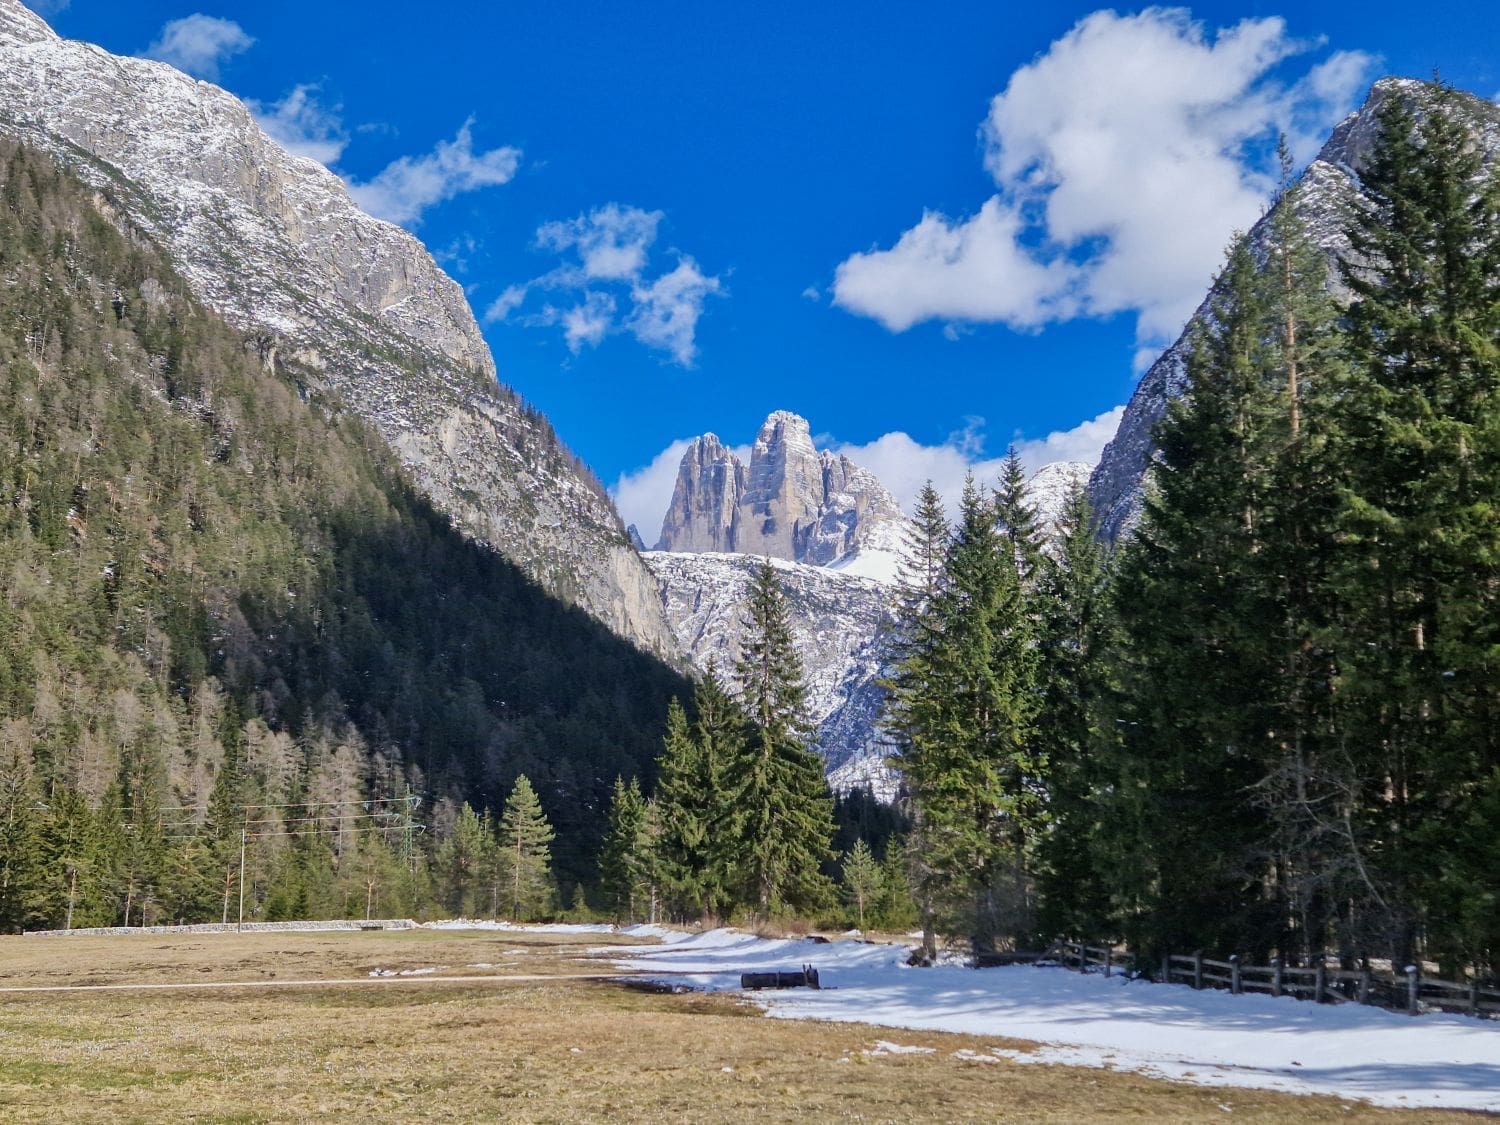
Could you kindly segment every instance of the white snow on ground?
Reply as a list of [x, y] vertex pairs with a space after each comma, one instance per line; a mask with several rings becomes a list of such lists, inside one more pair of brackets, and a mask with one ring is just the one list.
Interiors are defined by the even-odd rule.
[[1437, 1107], [1500, 1111], [1500, 1023], [1436, 1014], [1416, 1017], [1355, 1005], [1328, 1006], [1262, 995], [1241, 995], [1027, 966], [975, 970], [954, 966], [921, 969], [904, 966], [906, 950], [898, 946], [763, 939], [727, 929], [687, 937], [663, 948], [633, 949], [617, 963], [654, 979], [712, 990], [738, 990], [740, 972], [814, 966], [825, 988], [746, 993], [778, 1018], [833, 1020], [1027, 1040], [1046, 1045], [1036, 1052], [964, 1052], [959, 1057], [1111, 1068], [1200, 1084], [1334, 1095], [1394, 1107]]
[[526, 924], [480, 919], [454, 919], [422, 923], [422, 928], [441, 930], [489, 930], [510, 932], [561, 933], [572, 934], [605, 934], [619, 932], [613, 924]]

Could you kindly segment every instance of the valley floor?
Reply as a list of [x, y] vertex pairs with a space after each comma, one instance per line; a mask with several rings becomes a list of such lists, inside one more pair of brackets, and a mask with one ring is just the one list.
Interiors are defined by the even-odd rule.
[[[1198, 1086], [1088, 1066], [1022, 1064], [1038, 1057], [1034, 1045], [999, 1032], [875, 1031], [864, 1021], [889, 1022], [874, 976], [929, 981], [924, 994], [951, 1009], [980, 1009], [974, 982], [1009, 980], [1009, 972], [880, 968], [869, 951], [890, 959], [892, 948], [845, 943], [776, 945], [720, 931], [661, 946], [653, 936], [486, 926], [378, 932], [206, 934], [0, 938], [0, 988], [202, 983], [197, 989], [0, 993], [0, 1117], [8, 1121], [201, 1120], [271, 1121], [346, 1118], [566, 1121], [585, 1120], [1063, 1120], [1168, 1119], [1345, 1120], [1388, 1112], [1337, 1098]], [[708, 971], [713, 986], [745, 967], [823, 962], [829, 991], [770, 997], [772, 1015], [803, 1014], [795, 1005], [830, 1003], [806, 1023], [767, 1018], [739, 997], [699, 991], [671, 991], [618, 979], [618, 960], [651, 966], [624, 970], [681, 982], [680, 971]], [[1450, 1120], [1452, 1113], [1398, 1112], [1403, 1120]], [[1031, 969], [1038, 979], [1061, 980], [1067, 975]]]

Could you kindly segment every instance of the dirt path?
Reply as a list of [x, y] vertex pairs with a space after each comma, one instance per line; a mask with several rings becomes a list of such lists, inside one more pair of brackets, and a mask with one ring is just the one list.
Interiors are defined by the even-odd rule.
[[0, 986], [0, 994], [127, 991], [164, 991], [218, 989], [273, 989], [280, 988], [397, 985], [447, 983], [472, 984], [505, 984], [571, 980], [604, 980], [640, 976], [639, 972], [605, 970], [583, 973], [523, 974], [501, 975], [447, 976], [422, 975], [319, 979], [237, 981], [126, 983], [23, 986]]

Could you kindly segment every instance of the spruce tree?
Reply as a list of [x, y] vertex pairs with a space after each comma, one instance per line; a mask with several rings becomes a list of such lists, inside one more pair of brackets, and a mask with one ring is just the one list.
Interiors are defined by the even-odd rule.
[[512, 921], [532, 920], [546, 913], [555, 893], [551, 865], [550, 847], [554, 834], [529, 779], [523, 774], [517, 778], [511, 794], [507, 799], [499, 824], [498, 866], [501, 900]]
[[1156, 431], [1160, 454], [1152, 467], [1141, 527], [1121, 557], [1116, 603], [1124, 638], [1115, 732], [1102, 732], [1111, 776], [1107, 816], [1122, 930], [1149, 957], [1164, 948], [1265, 948], [1278, 927], [1261, 890], [1266, 872], [1261, 818], [1246, 796], [1264, 774], [1265, 734], [1273, 724], [1263, 685], [1275, 666], [1277, 606], [1251, 564], [1264, 548], [1263, 514], [1269, 478], [1263, 421], [1278, 392], [1264, 380], [1261, 364], [1265, 318], [1255, 262], [1245, 239], [1236, 239], [1214, 290], [1209, 313], [1193, 339], [1187, 365], [1187, 387]]
[[1338, 606], [1328, 637], [1339, 658], [1338, 717], [1343, 744], [1361, 788], [1348, 833], [1360, 842], [1364, 892], [1355, 928], [1399, 961], [1414, 955], [1424, 927], [1444, 959], [1489, 959], [1500, 934], [1468, 932], [1452, 912], [1463, 883], [1486, 877], [1473, 866], [1474, 846], [1452, 826], [1474, 815], [1500, 759], [1500, 511], [1500, 188], [1465, 122], [1461, 96], [1447, 88], [1436, 91], [1392, 91], [1379, 111], [1379, 135], [1361, 178], [1364, 197], [1345, 228], [1352, 249], [1342, 272], [1355, 297], [1349, 312], [1350, 373], [1334, 398], [1336, 444], [1328, 461], [1338, 492], [1338, 551], [1332, 568]]
[[1035, 724], [1037, 752], [1046, 759], [1049, 821], [1038, 849], [1039, 923], [1042, 935], [1103, 935], [1110, 915], [1109, 882], [1101, 862], [1108, 853], [1103, 847], [1100, 808], [1108, 784], [1095, 759], [1103, 725], [1113, 720], [1108, 708], [1113, 692], [1112, 645], [1116, 642], [1108, 584], [1108, 563], [1084, 489], [1080, 483], [1067, 494], [1050, 553], [1042, 558], [1038, 581], [1039, 623], [1039, 709]]
[[738, 897], [744, 877], [744, 842], [738, 829], [744, 814], [735, 791], [733, 770], [746, 751], [746, 720], [736, 703], [727, 695], [712, 669], [695, 687], [693, 702], [696, 718], [691, 725], [679, 702], [669, 705], [667, 728], [659, 764], [655, 796], [661, 827], [655, 843], [657, 866], [672, 914], [682, 919], [725, 915]]
[[842, 886], [846, 901], [854, 907], [856, 926], [862, 931], [865, 927], [866, 911], [874, 906], [881, 892], [883, 881], [883, 869], [863, 839], [858, 839], [842, 862]]
[[736, 666], [740, 700], [753, 728], [743, 750], [731, 769], [729, 787], [742, 814], [745, 868], [753, 906], [762, 919], [783, 908], [810, 910], [826, 904], [833, 888], [820, 867], [831, 859], [832, 805], [820, 758], [807, 747], [806, 693], [783, 592], [775, 568], [766, 560], [754, 572], [742, 623], [741, 657]]
[[935, 865], [935, 853], [928, 843], [924, 807], [930, 792], [933, 742], [930, 736], [936, 655], [943, 638], [935, 605], [944, 586], [950, 531], [941, 498], [929, 479], [921, 490], [903, 548], [896, 599], [896, 620], [889, 646], [893, 670], [882, 684], [887, 694], [880, 724], [894, 752], [890, 762], [904, 781], [901, 798], [912, 824], [908, 846], [902, 850], [923, 933], [922, 958], [929, 963], [936, 957], [939, 899], [945, 876]]
[[1042, 558], [1043, 533], [1035, 506], [1031, 503], [1028, 493], [1026, 472], [1017, 449], [1012, 445], [1008, 451], [994, 496], [995, 510], [1000, 530], [1014, 555], [1016, 569], [1023, 583], [1029, 585], [1036, 574]]
[[608, 825], [599, 861], [601, 890], [618, 923], [640, 920], [650, 900], [650, 840], [648, 835], [647, 808], [638, 780], [632, 776], [629, 784], [617, 776], [612, 794]]

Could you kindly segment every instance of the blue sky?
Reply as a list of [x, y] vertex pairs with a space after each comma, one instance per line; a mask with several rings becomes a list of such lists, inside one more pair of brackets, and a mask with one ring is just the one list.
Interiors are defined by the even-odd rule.
[[1500, 12], [1494, 4], [1250, 3], [1101, 11], [1087, 5], [799, 3], [352, 3], [269, 0], [36, 0], [58, 32], [123, 53], [155, 53], [252, 101], [269, 128], [345, 176], [365, 206], [413, 229], [468, 291], [504, 379], [541, 408], [653, 539], [682, 440], [706, 430], [743, 445], [773, 408], [802, 412], [827, 444], [849, 448], [905, 497], [928, 475], [947, 487], [1018, 440], [1032, 462], [1095, 454], [1143, 366], [1197, 303], [1233, 230], [1254, 220], [1269, 184], [1269, 140], [1287, 129], [1305, 157], [1379, 73], [1432, 74], [1489, 97], [1500, 91]]

